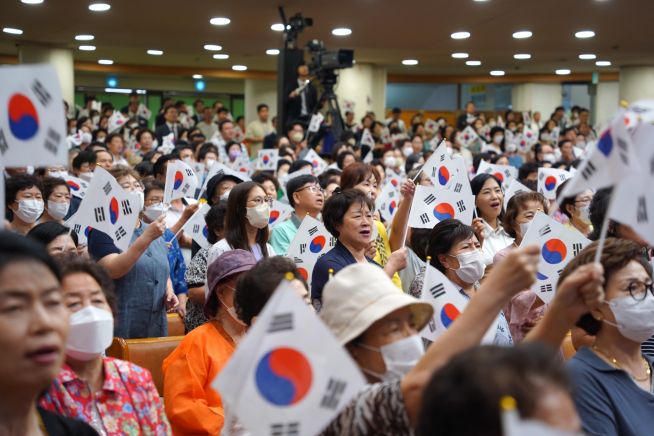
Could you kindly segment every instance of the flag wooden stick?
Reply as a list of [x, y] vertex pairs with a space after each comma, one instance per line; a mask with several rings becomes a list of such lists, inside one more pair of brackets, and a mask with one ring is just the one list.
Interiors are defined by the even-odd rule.
[[596, 263], [600, 263], [602, 251], [606, 240], [606, 236], [608, 231], [608, 225], [610, 220], [609, 216], [609, 212], [611, 208], [611, 204], [614, 198], [610, 198], [604, 219], [602, 225], [599, 237], [596, 251], [594, 261]]
[[192, 220], [197, 214], [201, 212], [202, 208], [203, 207], [199, 207], [198, 209], [186, 222], [174, 235], [169, 241], [166, 241], [166, 244], [172, 244], [172, 243], [184, 229], [184, 228], [188, 222]]
[[420, 175], [423, 171], [422, 167], [414, 177], [412, 180], [415, 184]]

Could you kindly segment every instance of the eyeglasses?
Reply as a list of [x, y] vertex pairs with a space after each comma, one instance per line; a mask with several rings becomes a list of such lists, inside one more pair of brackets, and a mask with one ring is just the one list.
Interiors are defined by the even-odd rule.
[[325, 191], [319, 186], [317, 185], [308, 185], [297, 190], [294, 192], [300, 192], [304, 190], [308, 190], [312, 193], [323, 193], [323, 195]]
[[268, 203], [269, 206], [272, 206], [273, 200], [274, 199], [270, 196], [265, 196], [267, 197], [256, 197], [247, 201], [247, 203], [250, 203], [256, 205], [254, 206], [258, 206], [264, 203], [264, 202]]
[[144, 186], [137, 182], [132, 184], [128, 183], [122, 184], [120, 185], [124, 190], [129, 192], [136, 191], [143, 191], [143, 187]]
[[632, 298], [637, 301], [643, 301], [646, 297], [648, 292], [654, 295], [654, 290], [653, 292], [654, 284], [651, 282], [647, 282], [647, 283], [639, 281], [633, 281], [622, 291], [629, 292]]

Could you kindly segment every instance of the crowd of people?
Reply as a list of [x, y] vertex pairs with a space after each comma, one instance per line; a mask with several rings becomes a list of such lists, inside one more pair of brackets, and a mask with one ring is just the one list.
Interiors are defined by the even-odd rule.
[[[555, 205], [537, 190], [539, 167], [575, 171], [596, 134], [585, 108], [556, 108], [547, 119], [538, 112], [479, 113], [471, 101], [458, 117], [430, 120], [420, 111], [409, 119], [396, 107], [385, 118], [369, 111], [357, 122], [351, 109], [345, 112], [345, 131], [336, 139], [327, 118], [317, 133], [299, 120], [276, 131], [265, 104], [257, 106], [257, 120], [235, 119], [221, 103], [206, 105], [199, 99], [191, 108], [167, 98], [151, 122], [136, 93], [121, 111], [104, 102], [99, 111], [92, 96], [69, 120], [69, 164], [42, 168], [5, 168], [5, 230], [0, 232], [0, 343], [5, 353], [0, 368], [0, 434], [177, 434], [250, 434], [227, 409], [213, 384], [283, 279], [292, 273], [292, 286], [361, 370], [367, 383], [321, 432], [326, 435], [457, 435], [503, 435], [501, 401], [512, 396], [522, 419], [539, 421], [557, 434], [644, 435], [654, 426], [654, 386], [652, 382], [654, 314], [651, 250], [647, 242], [626, 224], [609, 220], [606, 242], [597, 258], [598, 241], [587, 246], [561, 271], [554, 298], [546, 302], [530, 289], [537, 278], [540, 246], [522, 244], [532, 219]], [[462, 158], [476, 209], [472, 222], [444, 218], [432, 228], [409, 227], [410, 210], [417, 188], [434, 186], [434, 177], [421, 169], [440, 145], [449, 156]], [[107, 170], [124, 191], [139, 195], [141, 208], [128, 249], [119, 248], [114, 237], [98, 229], [74, 230], [71, 226], [83, 200], [75, 181], [93, 182], [98, 167]], [[162, 364], [164, 387], [159, 393], [148, 370], [104, 354], [114, 338], [130, 339], [168, 336], [167, 313], [176, 313], [183, 321], [186, 335]], [[553, 217], [571, 230], [596, 241], [606, 217], [611, 188], [559, 198]], [[440, 272], [468, 303], [450, 327], [433, 341], [421, 340], [420, 333], [438, 313], [422, 295], [428, 267]], [[316, 261], [309, 277], [287, 253], [306, 217], [321, 222], [334, 239], [334, 246]], [[165, 202], [167, 166], [178, 160], [193, 168], [199, 187], [192, 197]], [[505, 201], [506, 185], [495, 175], [477, 172], [482, 162], [513, 167], [526, 190]], [[383, 187], [399, 180], [398, 199], [391, 219], [379, 209]], [[207, 204], [205, 246], [194, 239], [185, 225]], [[279, 158], [275, 170], [251, 170], [260, 150], [276, 150]], [[271, 225], [271, 207], [277, 201], [293, 209], [285, 221]], [[559, 348], [569, 336], [577, 352], [565, 359]], [[306, 156], [315, 151], [328, 165], [320, 171]], [[215, 164], [233, 170], [215, 173]], [[490, 342], [479, 345], [491, 328]]]

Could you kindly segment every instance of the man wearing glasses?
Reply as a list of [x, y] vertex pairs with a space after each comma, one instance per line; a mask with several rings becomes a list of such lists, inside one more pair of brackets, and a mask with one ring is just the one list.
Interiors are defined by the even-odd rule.
[[316, 219], [321, 211], [324, 203], [324, 194], [317, 178], [311, 175], [304, 175], [293, 178], [289, 181], [286, 187], [289, 204], [294, 208], [294, 212], [289, 220], [279, 224], [273, 228], [270, 242], [276, 253], [283, 254], [287, 252], [288, 247], [295, 236], [300, 225], [303, 219], [307, 214]]

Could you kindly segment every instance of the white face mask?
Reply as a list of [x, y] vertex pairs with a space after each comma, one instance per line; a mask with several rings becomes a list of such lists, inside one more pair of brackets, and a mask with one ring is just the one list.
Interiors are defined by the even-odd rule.
[[579, 211], [579, 218], [584, 224], [589, 225], [591, 224], [590, 217], [590, 206], [584, 206], [576, 209]]
[[64, 178], [68, 177], [68, 172], [66, 171], [49, 171], [48, 173], [49, 177], [66, 179]]
[[251, 225], [256, 228], [261, 229], [265, 228], [268, 224], [270, 215], [270, 208], [269, 203], [265, 202], [255, 207], [246, 207], [246, 217]]
[[168, 209], [163, 203], [158, 203], [145, 208], [143, 214], [152, 222], [156, 220], [160, 216], [165, 214]]
[[609, 300], [608, 304], [616, 319], [616, 324], [604, 319], [603, 321], [608, 324], [618, 328], [619, 332], [625, 337], [635, 342], [642, 343], [647, 339], [654, 335], [654, 297], [648, 289], [644, 301], [638, 301], [629, 295]]
[[183, 159], [183, 162], [190, 166], [193, 166], [195, 162], [194, 162], [193, 158], [189, 157]]
[[30, 199], [23, 199], [18, 201], [18, 209], [14, 212], [19, 219], [26, 223], [31, 224], [35, 223], [42, 214], [44, 210], [44, 203], [42, 200]]
[[114, 323], [112, 314], [105, 310], [92, 306], [87, 306], [82, 309], [72, 314], [70, 318], [70, 328], [66, 348], [66, 354], [71, 357], [77, 360], [86, 361], [94, 359], [100, 356], [112, 344]]
[[531, 219], [530, 221], [523, 223], [519, 223], [519, 226], [521, 234], [523, 238], [526, 234], [531, 223]]
[[396, 159], [394, 156], [391, 156], [384, 158], [384, 165], [389, 168], [394, 168], [396, 164]]
[[212, 166], [213, 166], [216, 161], [215, 159], [206, 159], [205, 162], [205, 166], [207, 170], [210, 170]]
[[235, 322], [243, 327], [247, 327], [247, 325], [243, 321], [239, 319], [235, 309], [234, 307], [230, 307], [225, 304], [223, 300], [219, 297], [218, 298], [218, 299], [220, 303], [225, 309], [229, 315]]
[[549, 153], [543, 155], [543, 161], [547, 162], [552, 163], [556, 162], [556, 158], [555, 154], [551, 153]]
[[53, 218], [57, 220], [63, 220], [67, 214], [69, 209], [70, 203], [68, 202], [55, 202], [48, 199], [47, 205], [48, 203], [48, 214]]
[[92, 172], [80, 172], [79, 174], [79, 178], [85, 181], [90, 183], [94, 173]]
[[92, 134], [88, 132], [83, 132], [81, 135], [81, 139], [82, 143], [87, 144], [89, 144], [92, 140]]
[[421, 338], [417, 335], [413, 335], [378, 348], [372, 347], [365, 344], [358, 344], [362, 348], [381, 353], [386, 367], [386, 372], [383, 374], [379, 374], [362, 367], [362, 371], [371, 375], [383, 381], [391, 381], [400, 379], [408, 373], [417, 363], [424, 354], [424, 346]]
[[451, 255], [449, 256], [456, 257], [459, 263], [460, 267], [454, 271], [461, 280], [466, 283], [473, 284], [480, 280], [483, 277], [486, 266], [481, 251], [476, 249], [473, 251], [459, 254], [455, 256]]
[[500, 145], [504, 139], [504, 136], [502, 135], [497, 135], [493, 137], [493, 141], [496, 145]]
[[506, 152], [513, 153], [515, 153], [516, 152], [518, 148], [516, 144], [514, 143], [507, 143], [506, 142], [505, 147]]
[[413, 148], [411, 147], [406, 147], [402, 149], [402, 152], [405, 157], [408, 157], [413, 154]]
[[290, 135], [290, 139], [294, 142], [298, 143], [301, 142], [304, 137], [303, 133], [299, 132], [294, 132]]

